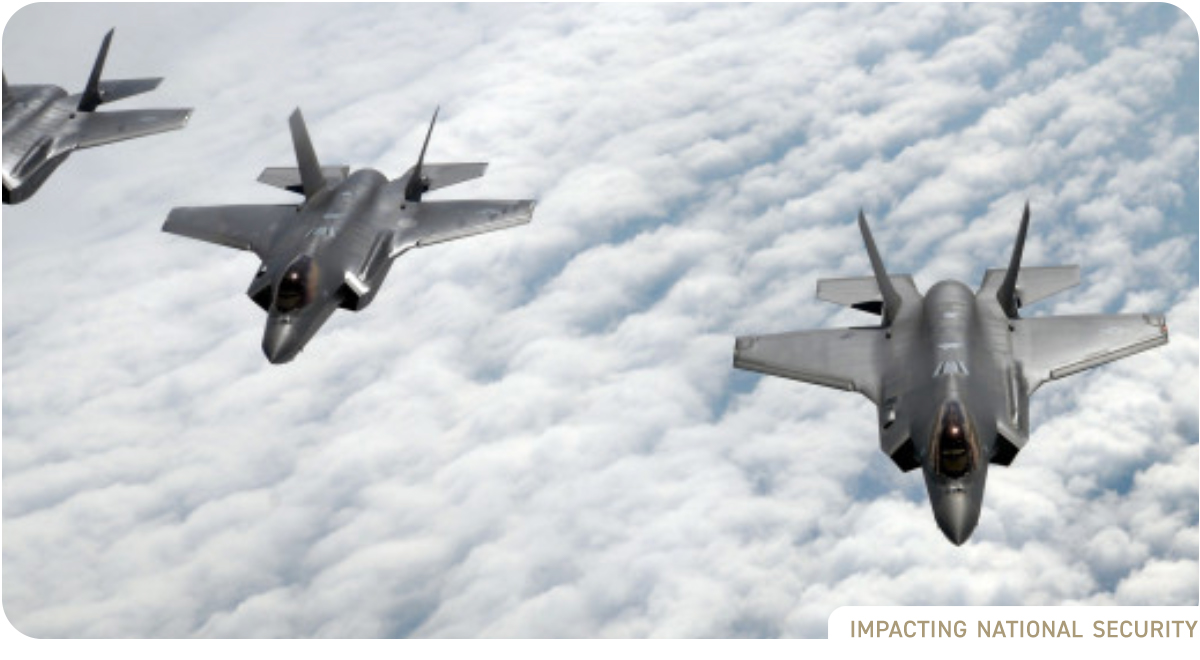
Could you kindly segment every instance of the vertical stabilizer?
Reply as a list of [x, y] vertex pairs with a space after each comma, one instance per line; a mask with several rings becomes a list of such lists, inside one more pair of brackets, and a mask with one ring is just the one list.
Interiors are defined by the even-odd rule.
[[883, 308], [882, 313], [884, 325], [890, 325], [900, 308], [901, 299], [891, 282], [877, 249], [861, 208], [858, 221], [871, 264], [883, 301]]
[[100, 80], [115, 28], [106, 33], [86, 86], [81, 96], [78, 107], [78, 111], [90, 112], [95, 110], [103, 101], [100, 91]]
[[1020, 265], [1030, 214], [1028, 200], [1025, 206], [1018, 234], [1009, 265], [1002, 284], [997, 291], [997, 300], [1009, 318], [1018, 318], [1020, 303], [1016, 289], [1017, 280], [1019, 275]]
[[410, 202], [421, 202], [422, 194], [427, 190], [427, 185], [422, 176], [422, 166], [425, 155], [440, 107], [440, 105], [435, 111], [416, 165], [414, 167], [406, 184], [405, 193], [406, 200]]
[[325, 186], [326, 182], [306, 128], [300, 109], [296, 108], [290, 117], [289, 122], [296, 156], [300, 172], [303, 191], [306, 198], [310, 198], [319, 190]]

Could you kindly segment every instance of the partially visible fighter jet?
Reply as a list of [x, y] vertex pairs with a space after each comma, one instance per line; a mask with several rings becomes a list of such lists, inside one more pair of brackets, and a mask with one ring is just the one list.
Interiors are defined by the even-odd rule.
[[246, 294], [268, 313], [262, 347], [269, 362], [277, 364], [292, 360], [337, 308], [359, 311], [372, 302], [396, 257], [411, 249], [530, 222], [535, 204], [533, 200], [499, 201], [423, 201], [423, 193], [480, 177], [486, 170], [487, 163], [424, 164], [424, 159], [437, 115], [435, 111], [417, 162], [403, 176], [391, 181], [373, 168], [350, 172], [348, 166], [320, 166], [298, 108], [289, 119], [298, 168], [268, 167], [257, 180], [305, 196], [299, 205], [255, 205], [173, 208], [163, 227], [164, 231], [256, 253], [262, 262]]
[[113, 34], [111, 29], [105, 36], [85, 90], [69, 96], [63, 89], [53, 85], [9, 85], [5, 73], [3, 86], [3, 204], [16, 204], [33, 195], [57, 167], [75, 150], [182, 128], [190, 117], [192, 109], [150, 110], [133, 110], [109, 112], [95, 112], [100, 105], [153, 90], [162, 82], [162, 78], [99, 80]]
[[988, 269], [977, 293], [958, 281], [939, 281], [922, 297], [910, 275], [888, 275], [861, 210], [857, 219], [875, 276], [818, 280], [818, 298], [882, 316], [881, 326], [817, 330], [736, 338], [734, 367], [863, 394], [877, 406], [881, 448], [903, 472], [922, 467], [935, 519], [947, 538], [959, 546], [970, 536], [979, 519], [988, 463], [1008, 466], [1026, 443], [1029, 435], [1029, 396], [1042, 384], [1167, 343], [1169, 333], [1161, 314], [1086, 315], [1021, 318], [1019, 309], [1080, 283], [1078, 266], [1020, 267], [1029, 218], [1027, 203], [1008, 269]]

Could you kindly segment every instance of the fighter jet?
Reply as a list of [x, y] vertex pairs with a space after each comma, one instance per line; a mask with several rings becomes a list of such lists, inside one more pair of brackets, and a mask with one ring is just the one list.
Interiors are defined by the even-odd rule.
[[85, 89], [80, 93], [69, 95], [62, 88], [52, 85], [9, 85], [5, 73], [3, 80], [3, 204], [17, 204], [33, 195], [53, 172], [75, 150], [182, 128], [190, 117], [192, 109], [138, 110], [96, 112], [100, 105], [153, 90], [162, 82], [162, 78], [111, 80], [101, 81], [101, 74], [114, 31], [110, 30], [105, 36]]
[[257, 180], [305, 196], [300, 204], [197, 207], [172, 209], [162, 230], [234, 248], [253, 251], [262, 262], [246, 294], [268, 313], [262, 346], [267, 359], [276, 365], [293, 359], [337, 308], [360, 311], [373, 301], [395, 258], [411, 249], [530, 222], [535, 204], [533, 200], [499, 201], [423, 201], [424, 193], [483, 176], [487, 163], [425, 164], [424, 159], [437, 115], [435, 111], [416, 164], [403, 175], [391, 181], [373, 168], [351, 172], [348, 166], [320, 166], [299, 108], [290, 116], [290, 128], [298, 167], [268, 167]]
[[735, 339], [734, 367], [862, 394], [877, 406], [881, 449], [905, 472], [921, 466], [936, 522], [948, 539], [959, 546], [971, 535], [979, 520], [988, 464], [1010, 465], [1029, 438], [1029, 396], [1043, 384], [1168, 343], [1167, 325], [1162, 314], [1141, 314], [1020, 317], [1020, 309], [1079, 284], [1079, 266], [1024, 267], [1020, 265], [1030, 217], [1027, 202], [1008, 268], [987, 270], [978, 292], [955, 280], [938, 282], [922, 296], [910, 275], [888, 275], [861, 210], [858, 221], [874, 276], [819, 280], [817, 298], [882, 316], [880, 326], [800, 331]]

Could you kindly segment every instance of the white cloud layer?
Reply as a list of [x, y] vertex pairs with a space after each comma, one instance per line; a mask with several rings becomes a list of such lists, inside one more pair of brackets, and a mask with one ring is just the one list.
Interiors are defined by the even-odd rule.
[[[1196, 604], [1198, 579], [1197, 30], [1171, 5], [747, 5], [354, 5], [40, 5], [24, 8], [4, 28], [4, 67], [11, 81], [82, 85], [102, 32], [116, 24], [110, 76], [166, 75], [163, 88], [127, 107], [196, 106], [187, 130], [75, 155], [29, 203], [3, 210], [3, 609], [22, 633], [52, 637], [308, 636], [593, 637], [824, 636], [827, 614], [846, 604]], [[878, 448], [873, 412], [864, 398], [731, 370], [732, 336], [872, 321], [814, 299], [815, 279], [869, 273], [852, 217], [864, 206], [889, 267], [926, 286], [948, 277], [976, 286], [985, 268], [1005, 264], [1025, 199], [1034, 213], [1026, 264], [1081, 263], [1083, 285], [1035, 308], [1034, 313], [1165, 310], [1172, 332], [1169, 346], [1042, 389], [1033, 400], [1034, 437], [1011, 469], [992, 469], [981, 524], [965, 547], [948, 544], [934, 523], [919, 475], [899, 473]], [[159, 233], [170, 206], [291, 200], [253, 181], [262, 166], [291, 163], [286, 114], [301, 105], [321, 160], [400, 173], [414, 160], [429, 113], [442, 104], [431, 160], [491, 160], [488, 176], [442, 197], [538, 197], [533, 225], [404, 255], [370, 310], [336, 315], [294, 364], [274, 368], [260, 355], [261, 312], [242, 295], [257, 263], [249, 256]]]

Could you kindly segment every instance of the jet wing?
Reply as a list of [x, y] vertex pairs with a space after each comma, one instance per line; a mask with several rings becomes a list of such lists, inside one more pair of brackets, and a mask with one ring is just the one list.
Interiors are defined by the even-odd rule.
[[422, 202], [416, 205], [413, 215], [402, 222], [395, 244], [407, 246], [423, 246], [528, 223], [531, 219], [535, 204], [533, 200], [496, 201], [484, 200], [461, 200]]
[[1152, 314], [1129, 314], [1125, 315], [1082, 315], [1013, 319], [1012, 345], [1014, 359], [1022, 364], [1023, 372], [1031, 393], [1044, 382], [1060, 378], [1167, 343], [1168, 334], [1164, 316]]
[[162, 229], [166, 232], [238, 249], [253, 251], [261, 258], [265, 258], [280, 227], [296, 219], [297, 207], [290, 205], [233, 205], [235, 206], [185, 207], [172, 209]]
[[113, 142], [145, 136], [184, 127], [190, 117], [192, 109], [180, 109], [176, 110], [143, 110], [111, 111], [81, 114], [69, 143], [76, 148], [83, 149]]
[[737, 337], [735, 345], [734, 366], [738, 368], [815, 384], [831, 388], [859, 392], [877, 404], [882, 376], [882, 365], [885, 337], [883, 328], [840, 328], [793, 332], [770, 335]]

